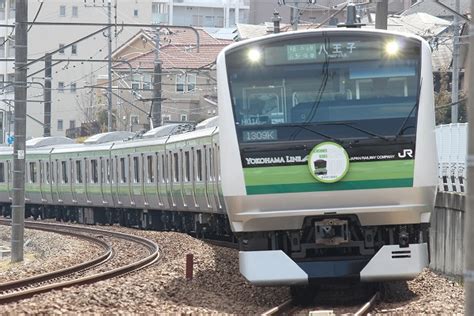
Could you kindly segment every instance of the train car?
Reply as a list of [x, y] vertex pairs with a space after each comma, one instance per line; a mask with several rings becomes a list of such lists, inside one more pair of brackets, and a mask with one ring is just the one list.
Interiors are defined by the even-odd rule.
[[218, 57], [217, 64], [222, 183], [222, 190], [231, 227], [240, 241], [240, 272], [252, 283], [263, 285], [306, 285], [320, 282], [325, 279], [350, 278], [366, 282], [414, 278], [428, 263], [428, 226], [435, 199], [437, 160], [434, 130], [435, 124], [430, 46], [422, 38], [388, 31], [356, 29], [326, 29], [277, 34], [236, 43], [223, 50]]

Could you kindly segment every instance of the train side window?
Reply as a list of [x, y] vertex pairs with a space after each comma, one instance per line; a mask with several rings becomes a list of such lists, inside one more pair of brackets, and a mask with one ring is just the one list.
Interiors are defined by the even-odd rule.
[[202, 181], [202, 152], [200, 149], [196, 151], [197, 161], [197, 181]]
[[126, 171], [125, 158], [120, 158], [120, 167], [121, 179], [121, 183], [126, 183], [127, 181]]
[[94, 159], [90, 161], [91, 165], [91, 183], [98, 183], [98, 163], [96, 159]]
[[61, 161], [62, 178], [62, 182], [65, 184], [69, 183], [68, 182], [67, 167], [67, 161]]
[[109, 158], [107, 158], [106, 161], [106, 177], [107, 183], [111, 183], [111, 179], [112, 169], [111, 171], [112, 166], [111, 162]]
[[30, 183], [36, 183], [37, 181], [37, 173], [36, 162], [31, 162], [29, 163], [30, 179]]
[[146, 157], [147, 161], [147, 167], [148, 183], [152, 183], [154, 182], [154, 178], [153, 161], [153, 155], [152, 157], [151, 155]]
[[6, 182], [5, 181], [5, 166], [3, 162], [1, 163], [0, 164], [0, 183]]
[[44, 172], [43, 161], [40, 160], [38, 163], [39, 169], [39, 183], [43, 183], [44, 181]]
[[189, 182], [191, 177], [190, 176], [190, 153], [191, 152], [187, 151], [185, 153], [185, 173], [184, 180], [185, 182]]
[[179, 180], [179, 168], [178, 153], [174, 153], [173, 156], [173, 178], [174, 182], [178, 182]]
[[75, 163], [76, 167], [76, 183], [83, 183], [82, 168], [82, 162], [79, 160], [78, 159]]
[[45, 164], [45, 168], [46, 170], [45, 169], [46, 177], [46, 183], [50, 183], [50, 163], [47, 161]]
[[104, 160], [101, 156], [100, 161], [100, 182], [103, 183], [105, 182], [105, 165]]
[[139, 157], [133, 157], [133, 161], [134, 175], [134, 183], [138, 183], [140, 182], [139, 163]]

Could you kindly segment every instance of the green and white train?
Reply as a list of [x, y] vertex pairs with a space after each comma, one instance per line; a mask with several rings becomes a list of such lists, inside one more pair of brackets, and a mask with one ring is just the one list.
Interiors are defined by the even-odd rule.
[[[276, 34], [231, 45], [220, 53], [217, 62], [219, 113], [218, 126], [211, 126], [180, 134], [156, 138], [88, 144], [38, 146], [27, 150], [27, 187], [26, 200], [29, 212], [35, 216], [75, 219], [87, 223], [119, 223], [123, 225], [166, 230], [174, 230], [221, 238], [237, 237], [240, 248], [240, 272], [252, 283], [262, 285], [305, 285], [331, 278], [351, 278], [368, 282], [414, 278], [428, 263], [428, 227], [437, 185], [437, 158], [434, 129], [433, 91], [430, 47], [423, 39], [392, 32], [355, 29], [327, 29], [323, 30]], [[11, 151], [0, 152], [0, 197], [4, 213], [8, 213], [11, 199]]]

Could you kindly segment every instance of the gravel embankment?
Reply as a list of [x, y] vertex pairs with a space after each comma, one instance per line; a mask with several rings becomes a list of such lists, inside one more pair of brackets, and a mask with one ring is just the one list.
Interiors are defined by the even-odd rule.
[[464, 314], [464, 290], [462, 285], [446, 278], [427, 269], [415, 279], [408, 282], [399, 282], [392, 284], [389, 288], [390, 290], [384, 299], [376, 307], [373, 312], [377, 314], [397, 314], [412, 315], [425, 314], [438, 315], [442, 314], [447, 315], [452, 315], [456, 314], [460, 315]]
[[[281, 303], [290, 297], [288, 287], [270, 288], [255, 287], [246, 282], [238, 271], [238, 251], [207, 244], [184, 234], [168, 232], [153, 232], [114, 227], [105, 228], [139, 235], [153, 240], [161, 246], [162, 259], [153, 266], [135, 273], [90, 285], [65, 289], [57, 292], [47, 293], [16, 303], [0, 306], [0, 314], [15, 314], [22, 313], [43, 314], [62, 313], [141, 314], [161, 313], [198, 314], [206, 313], [221, 314], [225, 313], [240, 314], [258, 314]], [[408, 282], [401, 282], [390, 286], [390, 293], [380, 302], [372, 312], [378, 314], [446, 314], [463, 313], [464, 296], [462, 286], [426, 270], [415, 280]], [[191, 281], [185, 280], [185, 255], [193, 252], [195, 261], [195, 278]], [[339, 310], [348, 309], [341, 306]], [[323, 309], [339, 309], [326, 307]]]
[[[50, 314], [55, 312], [80, 313], [141, 313], [145, 314], [156, 313], [227, 313], [250, 314], [260, 313], [286, 300], [289, 296], [288, 288], [261, 288], [250, 285], [238, 274], [238, 251], [210, 245], [184, 234], [160, 232], [149, 232], [113, 227], [119, 231], [136, 234], [153, 240], [161, 246], [162, 258], [157, 264], [139, 272], [90, 285], [65, 289], [57, 292], [47, 293], [16, 303], [0, 306], [0, 314], [11, 313], [31, 313]], [[185, 255], [193, 252], [195, 261], [195, 278], [191, 281], [185, 280]]]
[[[0, 260], [0, 283], [8, 281], [62, 269], [71, 266], [90, 260], [100, 255], [104, 251], [96, 245], [86, 241], [73, 237], [35, 230], [25, 229], [25, 245], [24, 261], [20, 263], [12, 264], [9, 257]], [[11, 227], [0, 225], [0, 244], [10, 246]]]

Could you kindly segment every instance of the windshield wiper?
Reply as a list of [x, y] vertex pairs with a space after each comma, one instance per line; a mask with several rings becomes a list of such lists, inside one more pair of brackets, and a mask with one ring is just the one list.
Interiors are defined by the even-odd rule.
[[400, 134], [402, 133], [407, 122], [410, 117], [415, 109], [417, 109], [419, 105], [420, 95], [422, 84], [422, 79], [421, 77], [420, 83], [417, 90], [416, 98], [417, 98], [415, 103], [411, 110], [404, 120], [397, 133], [394, 138], [397, 138], [402, 135]]
[[382, 139], [386, 141], [390, 141], [390, 139], [382, 135], [380, 135], [362, 128], [355, 126], [349, 122], [325, 122], [321, 123], [315, 123], [318, 125], [341, 125], [346, 126], [365, 133], [369, 135], [374, 136], [378, 138]]
[[[296, 127], [309, 131], [313, 133], [324, 137], [330, 140], [335, 141], [340, 143], [342, 142], [341, 140], [312, 129], [306, 126], [313, 126], [312, 124], [304, 123], [290, 123], [288, 124], [280, 124], [277, 126], [282, 127]], [[298, 134], [296, 133], [295, 133], [296, 135]]]

